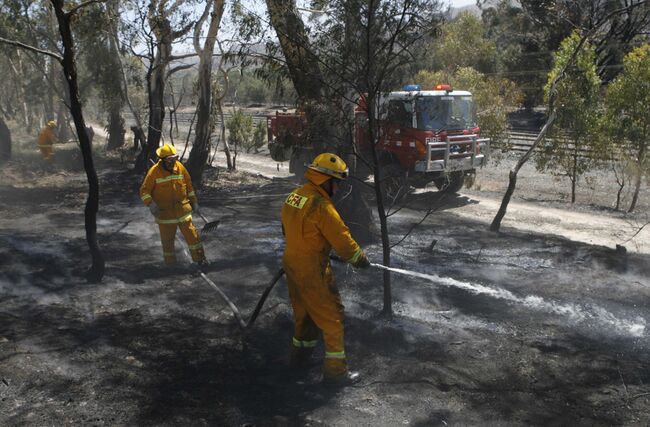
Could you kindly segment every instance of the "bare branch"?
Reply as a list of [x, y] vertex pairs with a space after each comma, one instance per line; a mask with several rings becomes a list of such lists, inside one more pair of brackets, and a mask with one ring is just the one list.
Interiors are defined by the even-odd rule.
[[198, 53], [194, 52], [196, 53], [192, 53], [177, 55], [173, 55], [169, 57], [169, 60], [170, 62], [198, 56]]
[[173, 74], [179, 71], [193, 67], [196, 64], [183, 64], [172, 68], [167, 72], [166, 79], [170, 77]]
[[57, 53], [42, 49], [32, 46], [16, 41], [7, 39], [0, 37], [0, 43], [2, 43], [14, 46], [30, 51], [46, 55], [51, 57], [55, 59], [61, 63], [63, 61], [63, 57]]
[[626, 243], [630, 241], [640, 234], [644, 229], [646, 226], [650, 225], [650, 221], [648, 221], [636, 230], [636, 232], [629, 238], [622, 243]]

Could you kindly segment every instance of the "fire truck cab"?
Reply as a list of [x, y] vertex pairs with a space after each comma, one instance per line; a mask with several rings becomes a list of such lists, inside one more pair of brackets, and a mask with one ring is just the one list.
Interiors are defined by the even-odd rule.
[[[408, 189], [408, 184], [421, 188], [432, 181], [441, 191], [456, 192], [462, 187], [466, 176], [473, 176], [476, 169], [484, 164], [489, 150], [489, 139], [480, 138], [472, 96], [471, 92], [452, 89], [450, 85], [439, 84], [432, 90], [421, 90], [420, 85], [407, 85], [400, 91], [390, 92], [380, 100], [378, 107], [379, 135], [376, 147], [381, 165], [384, 185], [388, 196], [397, 198]], [[370, 147], [366, 132], [367, 110], [361, 102], [355, 111], [355, 132], [356, 142], [362, 153], [367, 153]]]
[[[380, 99], [377, 108], [377, 116], [379, 120], [379, 133], [375, 147], [380, 163], [384, 195], [396, 200], [406, 194], [410, 185], [421, 187], [432, 182], [443, 192], [457, 192], [463, 186], [466, 176], [473, 176], [476, 169], [484, 164], [489, 150], [489, 139], [480, 138], [472, 95], [469, 91], [453, 90], [450, 85], [441, 84], [430, 90], [423, 90], [417, 85], [407, 85], [402, 90], [388, 93]], [[290, 161], [290, 172], [297, 173], [304, 169], [303, 163], [313, 157], [312, 149], [301, 144], [302, 135], [307, 128], [304, 112], [279, 112], [267, 118], [269, 148], [273, 159], [277, 161]], [[366, 103], [361, 99], [355, 109], [355, 142], [361, 155], [368, 159], [372, 147], [368, 137], [368, 121]]]

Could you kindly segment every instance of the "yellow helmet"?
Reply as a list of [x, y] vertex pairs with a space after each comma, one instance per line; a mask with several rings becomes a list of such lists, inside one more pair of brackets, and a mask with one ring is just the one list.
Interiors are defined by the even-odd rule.
[[164, 144], [164, 145], [156, 150], [156, 155], [161, 159], [172, 156], [176, 156], [177, 155], [177, 151], [175, 147], [168, 144]]
[[308, 168], [321, 173], [337, 179], [346, 179], [348, 175], [348, 168], [345, 162], [337, 155], [330, 153], [323, 153], [318, 155], [308, 167]]
[[57, 127], [57, 122], [53, 120], [51, 120], [47, 122], [47, 126], [51, 128]]

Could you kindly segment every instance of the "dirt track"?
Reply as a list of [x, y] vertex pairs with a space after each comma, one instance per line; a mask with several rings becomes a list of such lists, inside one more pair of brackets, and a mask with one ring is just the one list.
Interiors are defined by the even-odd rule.
[[[108, 262], [105, 281], [97, 285], [87, 285], [79, 277], [89, 262], [83, 232], [84, 178], [80, 171], [28, 172], [34, 164], [20, 158], [5, 168], [6, 179], [0, 186], [1, 207], [0, 236], [0, 425], [151, 425], [300, 426], [567, 425], [647, 425], [650, 421], [650, 364], [648, 332], [650, 289], [650, 259], [645, 238], [636, 238], [638, 246], [627, 244], [627, 256], [617, 254], [613, 245], [629, 238], [629, 229], [615, 230], [616, 224], [629, 224], [633, 219], [582, 204], [563, 214], [561, 200], [534, 202], [521, 198], [540, 195], [525, 192], [515, 201], [499, 236], [485, 231], [501, 184], [496, 173], [485, 171], [479, 187], [442, 200], [434, 191], [411, 195], [406, 209], [391, 217], [391, 236], [396, 242], [431, 206], [437, 209], [393, 253], [394, 266], [433, 275], [432, 280], [393, 275], [395, 319], [389, 322], [376, 317], [382, 302], [380, 271], [360, 272], [335, 265], [347, 313], [347, 346], [351, 365], [364, 375], [360, 385], [336, 391], [319, 386], [319, 365], [302, 375], [287, 370], [286, 356], [291, 334], [291, 317], [283, 282], [274, 290], [254, 330], [243, 337], [224, 303], [201, 279], [187, 273], [188, 262], [174, 271], [161, 268], [158, 234], [136, 193], [140, 178], [119, 171], [117, 159], [101, 162], [102, 201], [98, 224], [101, 244]], [[294, 187], [289, 179], [221, 173], [199, 196], [206, 216], [223, 220], [216, 238], [206, 238], [207, 254], [214, 261], [209, 274], [248, 315], [269, 279], [278, 268], [282, 245], [279, 221], [280, 197]], [[366, 247], [371, 258], [380, 259], [379, 246]], [[593, 229], [591, 218], [601, 218]], [[568, 222], [570, 215], [585, 215]]]

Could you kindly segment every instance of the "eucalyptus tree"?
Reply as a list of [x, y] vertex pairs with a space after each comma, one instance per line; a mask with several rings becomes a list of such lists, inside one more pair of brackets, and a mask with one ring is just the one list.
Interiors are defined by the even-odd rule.
[[605, 99], [605, 113], [603, 118], [604, 126], [610, 142], [620, 146], [618, 151], [627, 155], [636, 165], [634, 177], [634, 194], [627, 212], [632, 212], [636, 208], [643, 175], [650, 176], [650, 164], [648, 152], [650, 147], [650, 116], [648, 109], [650, 102], [650, 44], [644, 44], [631, 52], [624, 58], [623, 70], [613, 82], [607, 88]]
[[[60, 101], [65, 98], [62, 89], [63, 76], [58, 63], [48, 55], [38, 55], [31, 51], [5, 47], [1, 49], [0, 61], [7, 65], [2, 76], [5, 76], [0, 85], [11, 88], [9, 93], [14, 93], [16, 103], [5, 111], [13, 111], [17, 106], [19, 113], [15, 116], [24, 127], [31, 129], [57, 116], [57, 111], [66, 107]], [[59, 53], [56, 39], [56, 20], [50, 8], [46, 7], [47, 3], [37, 4], [30, 0], [16, 0], [9, 2], [0, 2], [0, 38], [7, 40], [17, 40], [30, 46]], [[11, 98], [2, 97], [5, 102]]]
[[552, 84], [563, 69], [566, 76], [555, 87], [557, 108], [556, 106], [557, 117], [549, 133], [551, 137], [546, 141], [537, 154], [536, 161], [538, 169], [559, 171], [562, 176], [566, 176], [571, 181], [571, 204], [576, 202], [576, 187], [580, 176], [596, 163], [595, 148], [597, 141], [594, 131], [598, 122], [598, 111], [601, 81], [597, 74], [595, 49], [587, 41], [576, 56], [572, 65], [568, 66], [572, 53], [580, 42], [580, 35], [575, 32], [562, 42], [560, 48], [555, 55], [555, 64], [549, 76], [549, 81], [545, 89], [546, 97], [548, 101]]
[[[90, 86], [96, 90], [101, 102], [101, 107], [107, 114], [107, 119], [108, 142], [106, 146], [107, 151], [116, 149], [124, 145], [125, 124], [122, 112], [126, 97], [119, 77], [121, 73], [121, 68], [119, 47], [116, 39], [110, 35], [120, 30], [120, 0], [107, 0], [105, 6], [92, 5], [86, 9], [83, 20], [78, 21], [76, 28], [83, 49], [78, 53], [85, 67], [87, 83], [83, 86]], [[89, 94], [84, 93], [87, 98]]]
[[[146, 143], [136, 159], [135, 164], [135, 172], [144, 174], [149, 164], [149, 160], [155, 158], [155, 152], [161, 142], [165, 111], [165, 89], [167, 80], [173, 73], [191, 67], [192, 63], [177, 63], [185, 59], [196, 56], [196, 53], [173, 55], [173, 49], [190, 33], [196, 22], [193, 6], [198, 2], [193, 0], [183, 1], [159, 0], [135, 0], [131, 11], [136, 14], [135, 27], [138, 38], [134, 39], [131, 44], [132, 53], [142, 59], [147, 68], [146, 79], [148, 102], [148, 123]], [[143, 46], [137, 46], [138, 41]], [[144, 51], [138, 51], [143, 47]]]
[[[214, 50], [225, 4], [224, 0], [208, 0], [202, 15], [195, 26], [193, 40], [195, 52], [199, 55], [198, 82], [198, 97], [197, 104], [195, 140], [187, 162], [187, 166], [193, 182], [197, 186], [201, 185], [203, 172], [211, 150], [211, 135], [214, 128], [211, 120], [213, 103], [212, 96], [212, 67]], [[205, 42], [201, 45], [200, 38], [203, 26], [208, 16], [210, 17]]]
[[62, 53], [57, 52], [30, 45], [19, 40], [11, 40], [4, 38], [0, 38], [0, 42], [34, 53], [47, 56], [55, 62], [61, 65], [66, 80], [70, 102], [69, 106], [74, 122], [82, 156], [89, 187], [84, 213], [86, 237], [92, 260], [91, 266], [86, 273], [86, 277], [89, 282], [99, 282], [104, 276], [105, 262], [97, 240], [97, 232], [96, 222], [99, 200], [99, 183], [93, 160], [91, 140], [87, 131], [80, 98], [76, 60], [76, 47], [71, 25], [74, 20], [80, 19], [79, 12], [84, 8], [96, 3], [103, 3], [104, 0], [90, 0], [80, 3], [65, 4], [65, 0], [50, 0], [55, 16], [62, 49]]
[[508, 205], [516, 188], [517, 178], [518, 173], [523, 166], [531, 157], [533, 153], [544, 139], [549, 129], [557, 117], [557, 86], [566, 78], [568, 69], [574, 66], [576, 59], [582, 50], [585, 44], [592, 39], [602, 37], [602, 32], [608, 28], [608, 24], [618, 16], [627, 14], [632, 10], [638, 7], [647, 5], [650, 2], [646, 1], [634, 2], [634, 4], [621, 7], [599, 17], [593, 21], [588, 22], [587, 26], [579, 29], [580, 36], [577, 43], [565, 62], [563, 67], [556, 72], [553, 80], [549, 82], [547, 92], [547, 118], [546, 122], [529, 148], [520, 158], [514, 167], [509, 171], [509, 183], [499, 208], [490, 226], [490, 230], [497, 232], [500, 230], [501, 223], [506, 214]]

